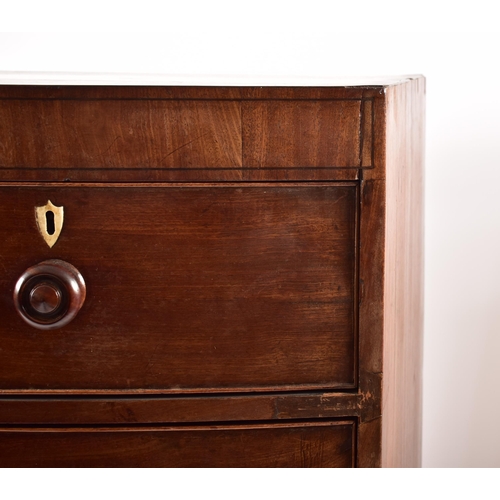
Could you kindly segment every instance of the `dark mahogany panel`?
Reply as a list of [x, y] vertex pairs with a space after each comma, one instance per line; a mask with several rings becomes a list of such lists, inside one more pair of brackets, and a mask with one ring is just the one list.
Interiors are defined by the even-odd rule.
[[258, 168], [265, 167], [281, 168], [300, 167], [360, 167], [361, 101], [357, 100], [277, 101], [249, 101], [242, 104], [243, 136], [243, 164], [248, 167]]
[[319, 423], [218, 426], [210, 427], [147, 428], [61, 429], [0, 429], [0, 467], [326, 467], [354, 467], [354, 449], [355, 427], [353, 422], [325, 422]]
[[[321, 185], [229, 184], [116, 187], [2, 187], [0, 208], [2, 251], [0, 255], [0, 343], [0, 390], [66, 390], [95, 391], [145, 390], [158, 391], [280, 390], [288, 388], [347, 388], [355, 385], [355, 267], [357, 186], [351, 183]], [[79, 269], [87, 286], [86, 302], [74, 320], [59, 330], [43, 332], [26, 324], [16, 313], [12, 299], [13, 285], [26, 268], [49, 258], [62, 259]], [[58, 242], [50, 249], [37, 231], [33, 208], [50, 200], [57, 206], [64, 206], [64, 224]]]
[[0, 100], [0, 167], [5, 168], [88, 169], [171, 168], [241, 167], [241, 127], [240, 104], [235, 101], [188, 100], [182, 101], [113, 99], [109, 100], [87, 100], [83, 99], [57, 100], [46, 99], [24, 100]]

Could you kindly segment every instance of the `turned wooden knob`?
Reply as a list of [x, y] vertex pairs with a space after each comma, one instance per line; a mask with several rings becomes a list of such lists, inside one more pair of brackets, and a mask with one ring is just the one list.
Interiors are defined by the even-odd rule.
[[35, 328], [47, 330], [60, 328], [73, 320], [84, 303], [86, 295], [86, 287], [83, 277], [75, 267], [65, 261], [54, 259], [42, 262], [26, 270], [18, 280], [15, 286], [13, 298], [16, 309], [23, 320]]

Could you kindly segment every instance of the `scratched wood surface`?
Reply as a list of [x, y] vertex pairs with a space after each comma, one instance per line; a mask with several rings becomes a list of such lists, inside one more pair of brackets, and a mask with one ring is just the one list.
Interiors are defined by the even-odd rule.
[[167, 424], [198, 422], [225, 422], [241, 420], [242, 417], [250, 421], [328, 418], [356, 418], [364, 420], [380, 417], [380, 396], [374, 392], [371, 396], [350, 392], [314, 392], [254, 394], [250, 396], [243, 394], [214, 394], [208, 397], [202, 395], [148, 396], [138, 391], [118, 398], [104, 395], [80, 397], [70, 397], [66, 394], [49, 397], [34, 396], [28, 397], [9, 396], [5, 395], [0, 398], [0, 424], [37, 425], [55, 424], [62, 425], [84, 425]]
[[354, 423], [348, 421], [294, 424], [243, 425], [206, 427], [148, 428], [54, 429], [0, 429], [0, 467], [275, 467], [353, 467], [355, 454], [354, 443]]

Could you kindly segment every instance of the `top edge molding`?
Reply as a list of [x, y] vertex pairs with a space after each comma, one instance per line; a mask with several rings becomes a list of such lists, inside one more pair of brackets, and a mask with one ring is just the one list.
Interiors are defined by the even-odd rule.
[[355, 76], [313, 77], [279, 76], [211, 75], [180, 75], [128, 73], [87, 73], [53, 72], [0, 72], [0, 85], [57, 86], [193, 86], [208, 87], [212, 86], [237, 87], [386, 87], [400, 84], [422, 77], [419, 75], [387, 76]]

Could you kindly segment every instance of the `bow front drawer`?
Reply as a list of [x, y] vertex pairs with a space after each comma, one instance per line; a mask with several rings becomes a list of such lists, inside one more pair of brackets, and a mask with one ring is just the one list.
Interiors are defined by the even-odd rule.
[[[98, 187], [87, 185], [28, 187], [1, 187], [0, 213], [5, 237], [1, 257], [1, 313], [2, 319], [0, 361], [3, 368], [0, 388], [5, 391], [186, 391], [252, 391], [321, 388], [351, 388], [355, 386], [356, 346], [356, 239], [358, 187], [353, 183], [306, 184], [247, 184], [230, 184], [119, 186]], [[23, 321], [16, 312], [12, 299], [14, 285], [23, 272], [41, 261], [72, 267], [86, 287], [86, 301], [71, 322], [59, 328], [59, 323], [50, 324], [51, 331], [40, 330]], [[36, 283], [24, 293], [26, 302], [32, 300], [33, 317], [47, 322], [64, 289], [57, 277]], [[56, 243], [50, 248], [36, 227], [34, 207], [46, 204], [64, 208], [64, 222]]]
[[353, 467], [355, 454], [355, 425], [353, 421], [309, 422], [296, 424], [201, 426], [160, 428], [149, 427], [82, 429], [75, 428], [49, 429], [0, 429], [0, 446], [3, 452], [0, 456], [0, 466], [7, 467], [318, 467]]

